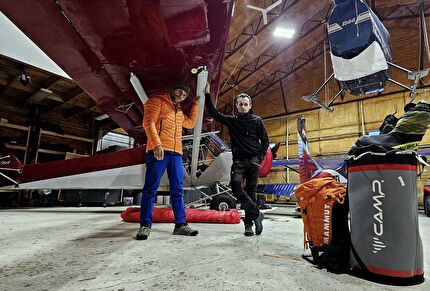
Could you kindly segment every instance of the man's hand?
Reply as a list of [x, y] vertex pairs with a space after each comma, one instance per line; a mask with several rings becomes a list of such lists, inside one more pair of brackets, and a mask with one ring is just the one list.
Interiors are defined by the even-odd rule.
[[154, 157], [158, 160], [163, 160], [164, 158], [164, 150], [162, 146], [158, 146], [153, 149], [154, 155]]
[[205, 87], [205, 93], [210, 93], [210, 84], [208, 81]]
[[261, 163], [262, 165], [263, 160], [260, 156], [256, 156], [256, 157], [251, 158], [252, 163], [261, 168]]
[[194, 97], [192, 102], [194, 103], [198, 103], [198, 102], [200, 98], [200, 96], [195, 96], [197, 97]]

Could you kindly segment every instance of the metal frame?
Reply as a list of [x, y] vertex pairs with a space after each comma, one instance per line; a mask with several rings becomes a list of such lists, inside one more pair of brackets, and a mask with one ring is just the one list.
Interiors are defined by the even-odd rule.
[[[192, 187], [193, 190], [198, 190], [204, 197], [189, 203], [185, 205], [186, 209], [193, 206], [197, 208], [200, 207], [205, 206], [212, 201], [214, 197], [218, 196], [218, 195], [226, 193], [227, 194], [233, 199], [236, 201], [238, 199], [233, 196], [231, 188], [225, 185], [218, 182], [218, 183], [215, 184], [216, 193], [209, 195], [200, 190], [200, 189]], [[196, 206], [196, 204], [204, 204], [202, 205]]]
[[[399, 65], [390, 62], [386, 62], [389, 66], [399, 70], [406, 73], [409, 80], [413, 80], [412, 86], [408, 86], [398, 81], [388, 77], [388, 81], [406, 90], [410, 91], [410, 98], [412, 102], [416, 96], [416, 89], [418, 84], [422, 78], [428, 75], [430, 68], [425, 69], [418, 71], [411, 71]], [[304, 96], [303, 95], [302, 99], [308, 102], [312, 102], [325, 109], [329, 111], [329, 112], [333, 112], [333, 108], [330, 107], [333, 102], [341, 95], [344, 90], [342, 89], [326, 104], [320, 101], [317, 96], [320, 92], [334, 76], [334, 73], [332, 73], [329, 78], [325, 80], [325, 81], [316, 92], [310, 95]]]
[[205, 87], [208, 81], [208, 69], [204, 66], [200, 66], [202, 67], [196, 69], [197, 71], [197, 81], [196, 96], [201, 96], [198, 101], [198, 106], [199, 110], [196, 124], [193, 131], [193, 142], [192, 149], [190, 181], [191, 185], [196, 184], [197, 178], [197, 169], [198, 159], [200, 148], [200, 142], [202, 134], [203, 117], [205, 102], [205, 97], [204, 90], [205, 92]]
[[[268, 89], [282, 81], [295, 72], [315, 59], [319, 56], [323, 54], [324, 50], [324, 46], [325, 38], [312, 47], [304, 52], [298, 57], [285, 63], [281, 68], [275, 71], [269, 76], [263, 80], [259, 81], [250, 89], [245, 92], [253, 98], [254, 98]], [[228, 103], [222, 110], [226, 115], [232, 112], [231, 108]]]
[[249, 42], [251, 41], [253, 37], [257, 35], [265, 29], [269, 25], [279, 18], [292, 7], [300, 2], [298, 0], [288, 1], [292, 3], [287, 4], [288, 0], [286, 0], [279, 6], [274, 8], [273, 10], [275, 13], [267, 13], [268, 21], [266, 26], [263, 22], [263, 16], [261, 15], [260, 17], [253, 20], [248, 24], [236, 38], [227, 43], [226, 49], [225, 60], [229, 58], [243, 47]]
[[[309, 49], [295, 59], [288, 62], [279, 69], [275, 71], [269, 76], [262, 80], [246, 91], [253, 99], [287, 77], [308, 63], [314, 60], [323, 54], [322, 43], [326, 40], [322, 40], [317, 44]], [[259, 70], [274, 58], [284, 51], [272, 46], [253, 61], [240, 68], [236, 74], [232, 75], [231, 80], [228, 84], [228, 88], [220, 93], [220, 97], [225, 94], [230, 90], [237, 87], [237, 85]], [[430, 16], [430, 6], [424, 9], [419, 1], [415, 3], [398, 5], [387, 8], [373, 9], [380, 17], [381, 21], [395, 21], [405, 19], [418, 18], [421, 13], [425, 17]], [[221, 108], [221, 112], [228, 114], [232, 112], [230, 104], [226, 104]], [[304, 26], [303, 25], [301, 35], [295, 42], [301, 41], [308, 33], [303, 33]], [[253, 35], [250, 35], [248, 41], [251, 40]], [[335, 98], [328, 103], [333, 103]], [[335, 94], [339, 96], [342, 92]], [[289, 48], [288, 46], [285, 50]]]
[[328, 5], [326, 8], [313, 15], [310, 19], [306, 20], [302, 25], [297, 38], [285, 47], [283, 42], [277, 43], [272, 45], [268, 48], [256, 58], [248, 62], [226, 80], [219, 86], [222, 88], [226, 87], [226, 89], [220, 92], [219, 97], [224, 95], [244, 81], [253, 74], [272, 61], [287, 50], [300, 42], [305, 37], [313, 32], [320, 27], [321, 23], [323, 23], [327, 17], [331, 9], [332, 5]]
[[418, 71], [411, 71], [399, 65], [389, 62], [387, 62], [390, 66], [406, 73], [407, 73], [408, 78], [409, 80], [413, 80], [413, 84], [409, 87], [400, 82], [395, 80], [391, 78], [387, 79], [392, 83], [395, 84], [405, 89], [410, 91], [410, 97], [411, 101], [415, 99], [416, 90], [417, 86], [421, 79], [422, 78], [428, 75], [430, 68], [428, 68]]

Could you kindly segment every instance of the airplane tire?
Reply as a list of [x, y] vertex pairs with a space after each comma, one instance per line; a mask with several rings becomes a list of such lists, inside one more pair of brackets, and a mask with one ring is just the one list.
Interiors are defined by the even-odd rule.
[[429, 217], [430, 217], [430, 195], [424, 195], [424, 211], [426, 216]]
[[226, 194], [220, 194], [216, 196], [215, 196], [211, 202], [210, 207], [211, 210], [216, 210], [223, 211], [236, 208], [236, 202], [230, 195]]

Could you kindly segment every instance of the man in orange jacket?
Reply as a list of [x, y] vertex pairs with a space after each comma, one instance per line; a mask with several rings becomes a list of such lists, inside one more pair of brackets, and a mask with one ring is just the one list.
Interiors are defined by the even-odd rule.
[[185, 83], [179, 83], [171, 89], [169, 93], [152, 96], [144, 105], [144, 114], [143, 127], [147, 135], [146, 154], [146, 168], [145, 183], [143, 189], [141, 203], [140, 224], [140, 228], [136, 236], [136, 240], [146, 240], [150, 233], [152, 225], [152, 212], [153, 206], [160, 180], [166, 169], [169, 180], [171, 200], [175, 221], [174, 235], [179, 235], [196, 236], [198, 232], [187, 225], [185, 220], [186, 216], [184, 207], [183, 192], [183, 183], [184, 173], [182, 161], [182, 127], [189, 129], [193, 128], [197, 120], [198, 111], [197, 98], [195, 99], [188, 118], [182, 111], [180, 103], [186, 99], [190, 92], [190, 88]]

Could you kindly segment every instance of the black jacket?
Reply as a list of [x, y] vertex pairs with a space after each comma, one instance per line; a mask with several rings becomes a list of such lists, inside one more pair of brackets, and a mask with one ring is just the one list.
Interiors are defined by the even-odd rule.
[[258, 116], [254, 115], [250, 112], [236, 116], [224, 115], [217, 111], [212, 102], [210, 94], [206, 93], [205, 96], [205, 101], [206, 107], [211, 117], [228, 127], [231, 143], [232, 152], [233, 156], [233, 160], [238, 160], [250, 158], [259, 158], [258, 162], [261, 163], [265, 156], [269, 144], [269, 140], [262, 119]]

